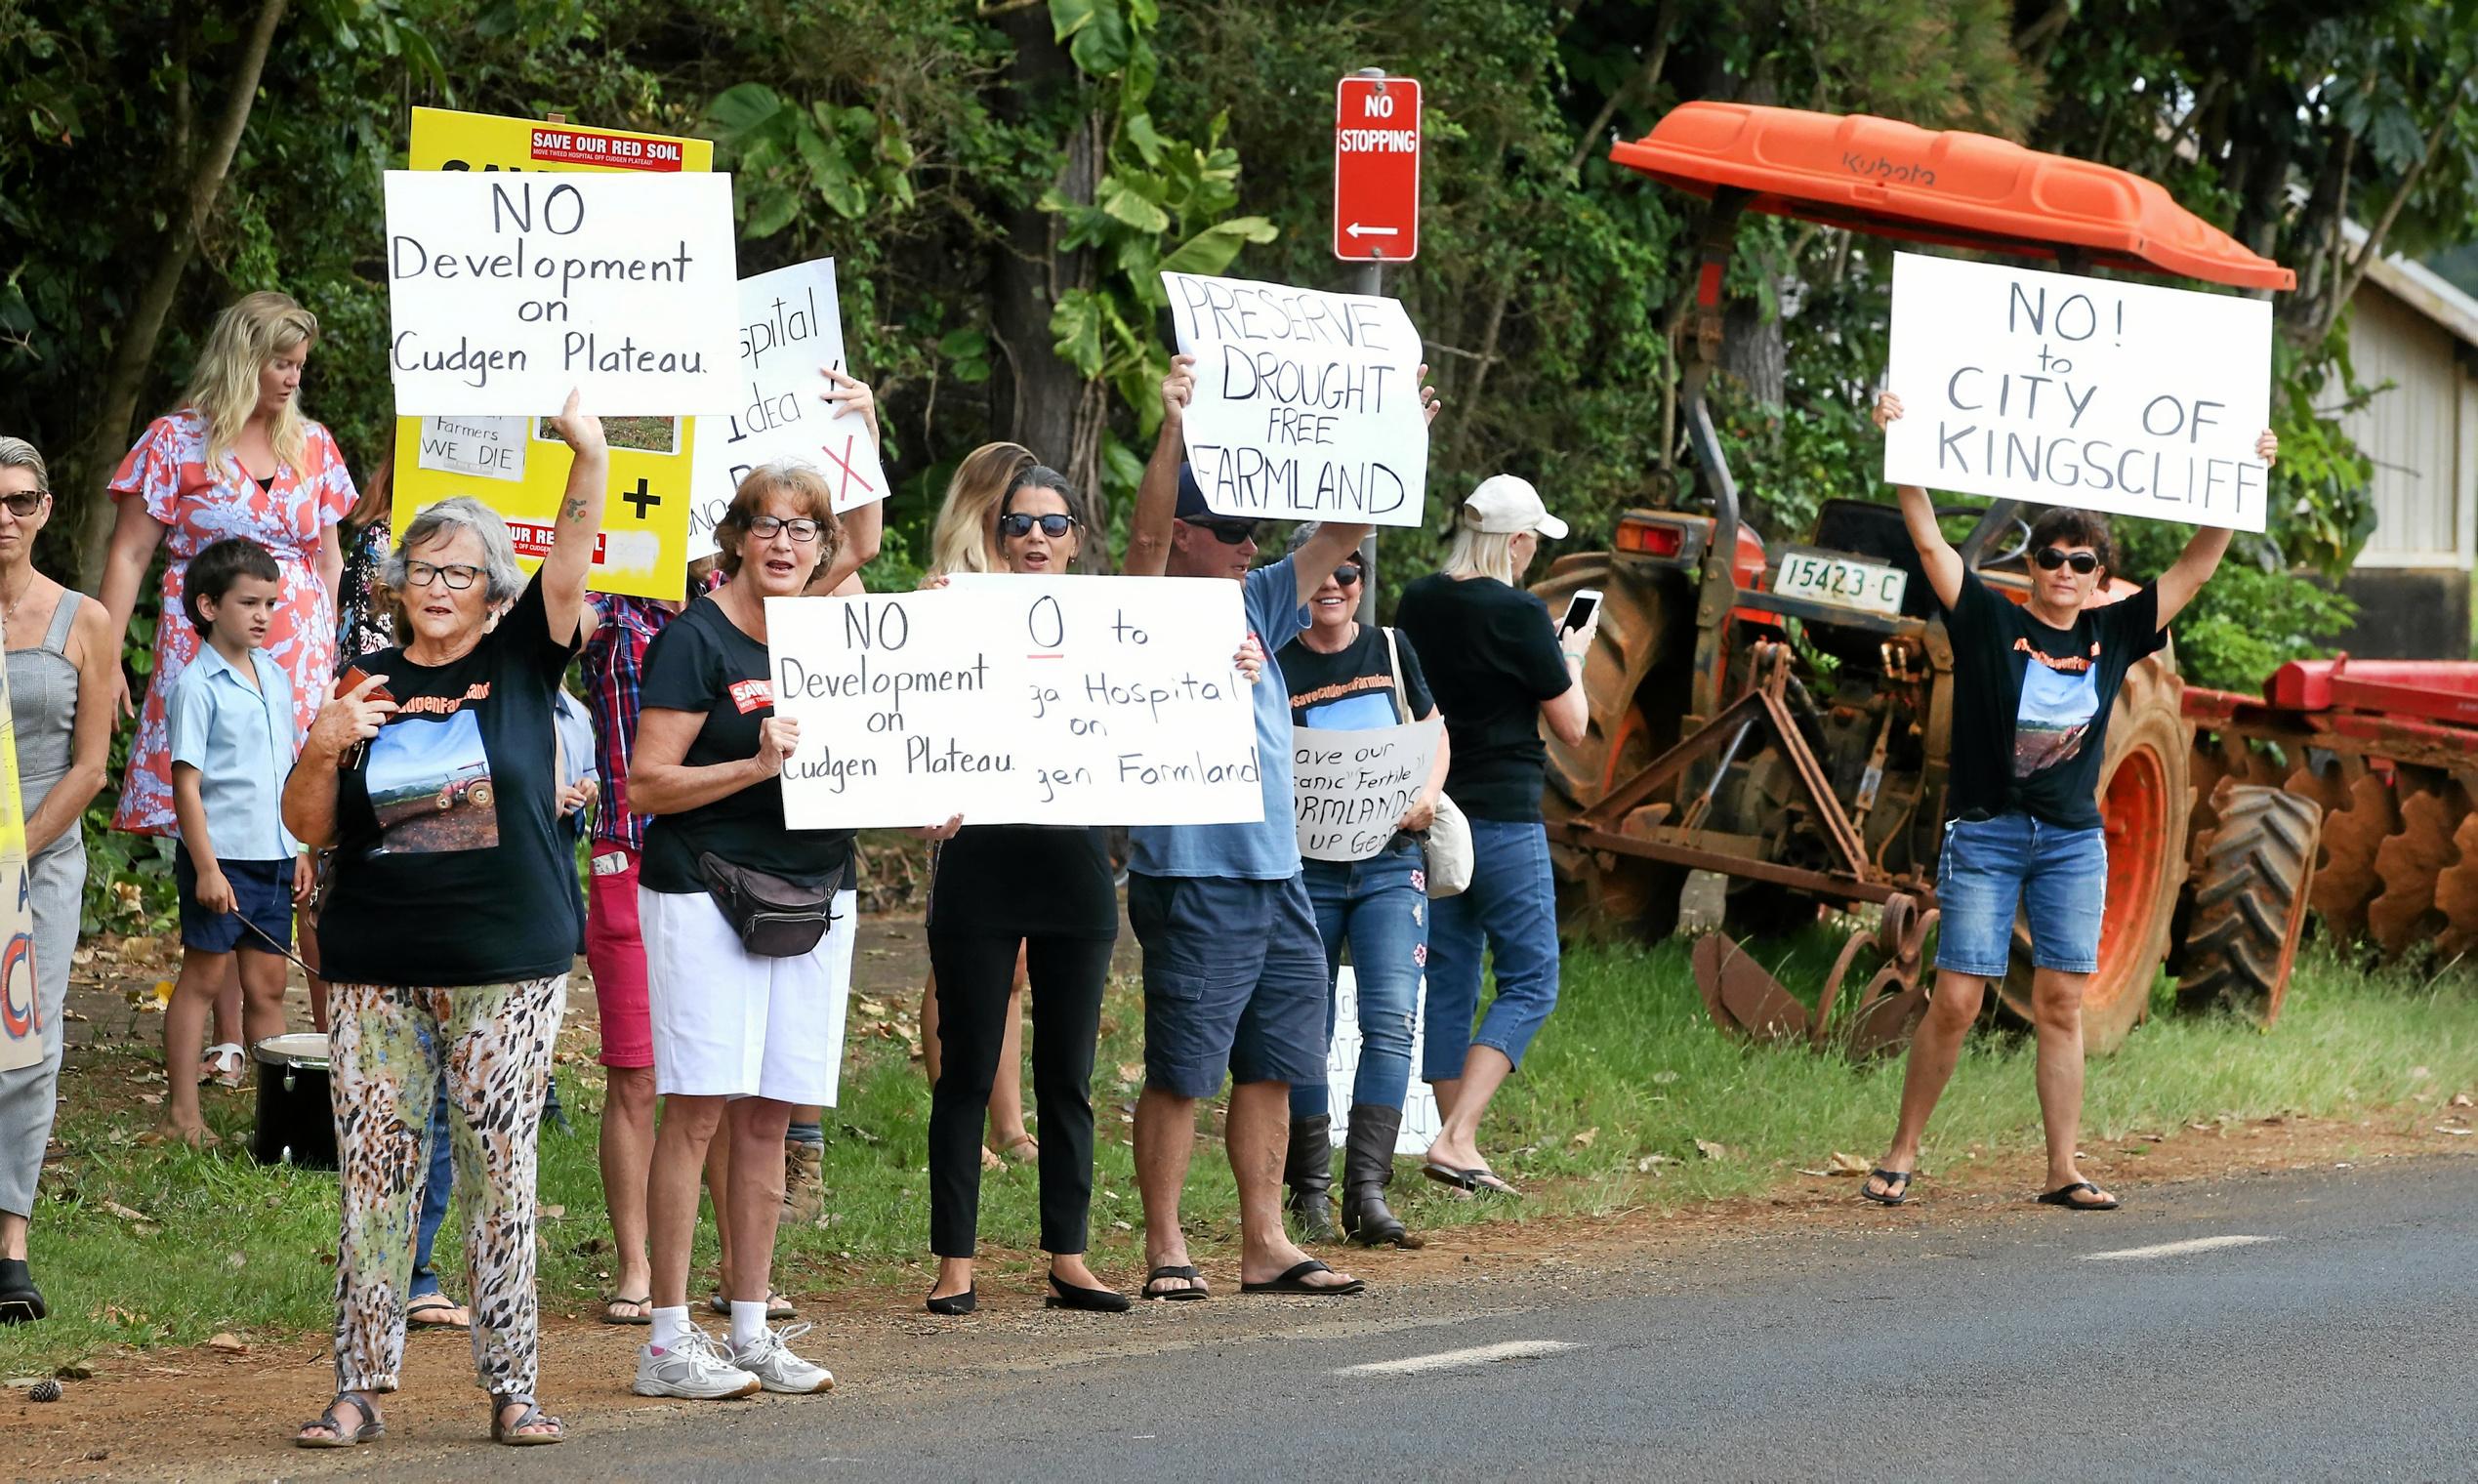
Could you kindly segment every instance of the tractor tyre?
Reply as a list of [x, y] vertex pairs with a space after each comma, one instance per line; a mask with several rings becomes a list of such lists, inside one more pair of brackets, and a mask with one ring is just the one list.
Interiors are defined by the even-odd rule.
[[1600, 590], [1599, 628], [1582, 675], [1590, 706], [1586, 737], [1576, 748], [1549, 736], [1544, 814], [1549, 824], [1560, 928], [1568, 936], [1655, 941], [1675, 932], [1686, 868], [1615, 852], [1587, 850], [1561, 842], [1556, 829], [1673, 745], [1679, 736], [1696, 639], [1690, 574], [1619, 562], [1603, 552], [1562, 557], [1533, 590], [1556, 615], [1579, 588]]
[[2229, 778], [2218, 784], [2212, 802], [2216, 827], [2204, 844], [2181, 943], [2176, 1007], [2181, 1013], [2225, 1008], [2269, 1028], [2279, 1016], [2304, 923], [2321, 829], [2321, 811], [2313, 802], [2273, 787], [2240, 784]]
[[[2186, 838], [2192, 809], [2190, 779], [2192, 728], [2181, 717], [2182, 683], [2168, 653], [2136, 663], [2115, 701], [2099, 781], [2099, 805], [2105, 832], [2108, 868], [2097, 970], [2087, 979], [2083, 1002], [2083, 1032], [2086, 1052], [2103, 1053], [2114, 1051], [2147, 1013], [2152, 990], [2168, 951], [2179, 892], [2188, 872]], [[2033, 1022], [2033, 960], [2026, 926], [2016, 921], [2009, 972], [1998, 989], [2001, 1008], [2025, 1025]]]

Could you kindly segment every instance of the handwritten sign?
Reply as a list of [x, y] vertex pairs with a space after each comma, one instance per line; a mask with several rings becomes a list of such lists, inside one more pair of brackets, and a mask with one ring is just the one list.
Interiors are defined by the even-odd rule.
[[1884, 477], [1890, 482], [2260, 532], [2267, 519], [2267, 473], [2252, 448], [2268, 418], [2272, 318], [2267, 302], [1911, 254], [1896, 254], [1887, 386], [1905, 400], [1905, 416], [1886, 431]]
[[728, 177], [710, 173], [568, 175], [392, 171], [385, 176], [393, 381], [399, 414], [498, 414], [556, 411], [571, 389], [582, 391], [584, 407], [604, 416], [722, 413], [730, 410], [737, 275]]
[[526, 417], [428, 417], [420, 419], [418, 469], [523, 483], [526, 461]]
[[888, 483], [864, 419], [857, 416], [827, 416], [833, 406], [820, 398], [832, 386], [820, 373], [820, 367], [846, 368], [834, 261], [824, 259], [740, 280], [739, 348], [734, 380], [736, 411], [703, 423], [696, 455], [689, 533], [691, 559], [717, 551], [713, 532], [748, 472], [759, 465], [781, 462], [804, 464], [825, 474], [838, 513], [883, 498]]
[[0, 1071], [35, 1066], [46, 1057], [46, 1008], [41, 1002], [34, 947], [26, 840], [14, 729], [5, 670], [0, 668]]
[[1397, 822], [1423, 791], [1432, 770], [1443, 721], [1433, 719], [1392, 727], [1365, 729], [1325, 729], [1295, 726], [1293, 763], [1299, 845], [1303, 858], [1344, 862], [1370, 859], [1391, 842]]
[[[1347, 1113], [1343, 1112], [1347, 1090], [1354, 1088], [1357, 1067], [1364, 1047], [1354, 967], [1345, 964], [1338, 969], [1334, 994], [1335, 1023], [1329, 1047], [1328, 1087], [1333, 1091], [1332, 1147], [1345, 1148], [1348, 1133]], [[1411, 1073], [1394, 1152], [1400, 1155], [1423, 1155], [1441, 1133], [1442, 1114], [1424, 1069], [1425, 1038], [1425, 978], [1415, 993]]]
[[1257, 822], [1263, 812], [1249, 682], [1231, 667], [1246, 627], [1237, 583], [1164, 578], [992, 576], [931, 592], [863, 598], [766, 599], [774, 707], [801, 723], [800, 747], [783, 771], [787, 828], [806, 829], [926, 825], [961, 812], [968, 823], [1156, 824]]
[[1245, 518], [1325, 519], [1407, 526], [1422, 524], [1428, 443], [1419, 392], [1420, 338], [1399, 302], [1384, 297], [1328, 293], [1251, 281], [1164, 272], [1177, 349], [1196, 357], [1196, 391], [1181, 423], [1190, 464], [1212, 511]]

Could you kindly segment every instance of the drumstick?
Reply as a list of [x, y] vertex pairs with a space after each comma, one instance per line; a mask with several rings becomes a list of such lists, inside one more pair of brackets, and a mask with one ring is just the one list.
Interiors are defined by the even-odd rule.
[[279, 944], [267, 932], [246, 917], [236, 912], [228, 915], [235, 916], [249, 931], [255, 934], [272, 950], [303, 970], [305, 974], [314, 978], [323, 977], [319, 972], [290, 951]]

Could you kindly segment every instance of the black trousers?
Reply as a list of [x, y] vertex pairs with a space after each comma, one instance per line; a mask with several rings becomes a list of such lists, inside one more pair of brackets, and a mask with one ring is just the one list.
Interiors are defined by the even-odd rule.
[[1002, 1049], [1018, 946], [1025, 948], [1030, 979], [1033, 1081], [1041, 1142], [1039, 1176], [1042, 1250], [1073, 1256], [1087, 1251], [1095, 1126], [1090, 1092], [1103, 992], [1113, 947], [1111, 939], [931, 931], [929, 938], [940, 1017], [941, 1073], [933, 1091], [929, 1133], [931, 1247], [942, 1257], [971, 1258], [976, 1247], [982, 1130]]

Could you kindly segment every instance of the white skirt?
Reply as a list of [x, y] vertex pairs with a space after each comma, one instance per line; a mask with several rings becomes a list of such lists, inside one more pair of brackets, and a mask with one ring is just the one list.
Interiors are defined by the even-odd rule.
[[833, 1106], [837, 1099], [856, 926], [857, 892], [846, 889], [834, 897], [832, 926], [811, 953], [791, 959], [749, 955], [713, 899], [705, 893], [671, 893], [639, 888], [657, 1092], [663, 1094], [734, 1097], [759, 1096], [794, 1104]]

